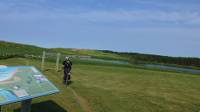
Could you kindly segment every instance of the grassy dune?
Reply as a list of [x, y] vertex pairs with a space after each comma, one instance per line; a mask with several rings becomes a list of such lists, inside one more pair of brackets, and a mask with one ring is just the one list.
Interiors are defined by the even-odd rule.
[[11, 54], [18, 54], [22, 55], [27, 54], [39, 54], [41, 55], [44, 50], [49, 50], [47, 49], [31, 45], [28, 45], [16, 43], [8, 42], [0, 41], [0, 56], [6, 54], [10, 55]]
[[90, 56], [98, 58], [113, 59], [129, 60], [128, 59], [128, 58], [123, 56], [117, 55], [119, 54], [110, 53], [106, 53], [102, 51], [95, 50], [81, 49], [74, 49], [56, 48], [44, 48], [32, 45], [22, 44], [18, 43], [14, 43], [10, 42], [0, 41], [0, 57], [6, 55], [23, 55], [27, 54], [36, 55], [42, 55], [42, 53], [43, 51], [55, 53], [62, 53], [64, 55], [83, 55]]
[[67, 48], [69, 49], [65, 48], [52, 48], [54, 49], [50, 49], [56, 52], [59, 52], [63, 54], [78, 55], [83, 55], [90, 56], [98, 58], [112, 59], [116, 59], [119, 60], [119, 59], [123, 60], [127, 60], [127, 57], [119, 55], [119, 54], [112, 53], [108, 53], [101, 51], [97, 50], [83, 49], [71, 49]]
[[[116, 66], [92, 64], [76, 63], [73, 67], [73, 82], [69, 87], [65, 87], [62, 83], [62, 72], [56, 72], [53, 70], [47, 70], [43, 72], [61, 91], [60, 93], [55, 95], [34, 99], [32, 107], [32, 112], [200, 112], [200, 76], [188, 74], [158, 71], [139, 69], [123, 66]], [[29, 64], [40, 67], [40, 61], [20, 58], [11, 58], [13, 59], [0, 60], [0, 64], [15, 65], [26, 65], [28, 60]], [[18, 112], [20, 107], [18, 103], [2, 107], [9, 112]], [[55, 64], [50, 62], [45, 66], [51, 66]]]

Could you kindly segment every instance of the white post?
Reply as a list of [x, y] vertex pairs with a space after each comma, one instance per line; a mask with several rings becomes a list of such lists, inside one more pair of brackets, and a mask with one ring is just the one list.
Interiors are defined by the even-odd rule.
[[57, 53], [56, 66], [56, 71], [59, 71], [59, 65], [60, 57], [60, 53]]
[[44, 70], [44, 66], [45, 58], [45, 51], [43, 51], [42, 59], [41, 70]]

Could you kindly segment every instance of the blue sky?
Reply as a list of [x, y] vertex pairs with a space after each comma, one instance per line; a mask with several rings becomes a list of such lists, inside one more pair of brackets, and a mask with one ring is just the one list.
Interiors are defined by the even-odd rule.
[[45, 47], [54, 47], [77, 48], [104, 49], [118, 51], [135, 52], [176, 56], [181, 56], [200, 57], [200, 0], [0, 0], [0, 40], [12, 41], [37, 45]]

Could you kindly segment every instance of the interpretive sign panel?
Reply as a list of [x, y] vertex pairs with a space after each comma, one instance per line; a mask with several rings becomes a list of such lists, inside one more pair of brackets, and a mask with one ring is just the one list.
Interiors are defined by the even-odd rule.
[[59, 92], [59, 91], [43, 74], [34, 67], [32, 66], [14, 66], [10, 67], [0, 67], [0, 105], [3, 105], [16, 102], [22, 101], [26, 100], [31, 99], [42, 96], [47, 95], [53, 94]]

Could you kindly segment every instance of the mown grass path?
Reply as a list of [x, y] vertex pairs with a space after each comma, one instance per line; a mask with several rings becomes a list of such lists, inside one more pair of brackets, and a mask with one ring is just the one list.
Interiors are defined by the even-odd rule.
[[85, 112], [93, 112], [91, 107], [89, 106], [89, 102], [81, 96], [77, 94], [75, 90], [70, 87], [68, 87], [72, 92], [75, 97], [77, 102], [81, 107], [84, 111]]

